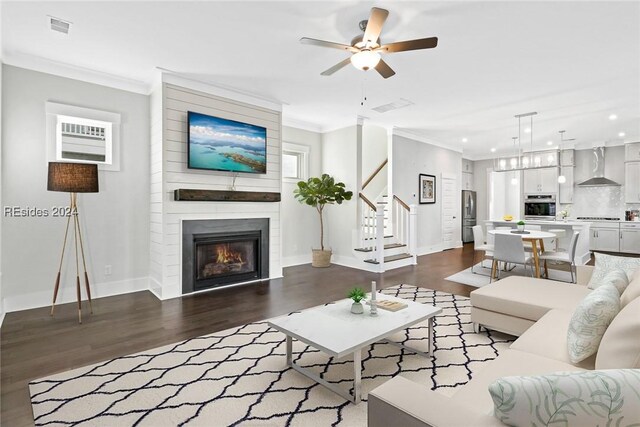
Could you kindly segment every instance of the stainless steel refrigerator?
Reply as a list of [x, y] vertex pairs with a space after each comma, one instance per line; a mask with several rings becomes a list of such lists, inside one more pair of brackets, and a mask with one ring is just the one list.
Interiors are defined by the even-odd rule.
[[474, 240], [472, 227], [476, 225], [476, 191], [464, 190], [462, 192], [462, 239], [463, 243], [473, 242]]

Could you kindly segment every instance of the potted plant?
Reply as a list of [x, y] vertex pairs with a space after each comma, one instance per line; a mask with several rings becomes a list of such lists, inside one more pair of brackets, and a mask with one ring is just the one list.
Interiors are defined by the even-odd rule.
[[559, 212], [559, 214], [563, 220], [564, 221], [566, 222], [567, 218], [569, 214], [567, 210], [563, 210]]
[[363, 289], [357, 287], [348, 292], [348, 297], [354, 301], [351, 307], [351, 312], [355, 314], [361, 314], [365, 311], [361, 302], [365, 297], [366, 295]]
[[301, 181], [297, 183], [297, 187], [294, 191], [294, 196], [299, 202], [316, 208], [320, 218], [320, 249], [312, 249], [312, 266], [317, 267], [329, 267], [332, 253], [331, 250], [325, 250], [324, 245], [324, 234], [323, 211], [326, 205], [331, 204], [342, 204], [343, 201], [350, 200], [353, 194], [351, 191], [346, 191], [344, 182], [335, 182], [334, 178], [327, 174], [323, 174], [320, 178], [316, 177], [312, 177], [306, 181]]
[[521, 220], [517, 224], [517, 228], [519, 232], [524, 232], [525, 226], [525, 222]]

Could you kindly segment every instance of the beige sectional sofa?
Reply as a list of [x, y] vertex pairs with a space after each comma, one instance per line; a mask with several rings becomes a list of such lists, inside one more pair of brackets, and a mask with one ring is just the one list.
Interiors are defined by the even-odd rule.
[[472, 292], [472, 321], [486, 327], [519, 336], [509, 349], [473, 375], [473, 379], [465, 385], [457, 388], [454, 394], [449, 397], [424, 385], [397, 376], [371, 391], [368, 397], [368, 427], [401, 426], [405, 427], [484, 426], [503, 426], [493, 415], [493, 402], [488, 391], [488, 385], [500, 377], [545, 374], [562, 371], [576, 371], [597, 369], [640, 368], [640, 270], [636, 274], [620, 299], [624, 306], [607, 329], [596, 355], [577, 364], [570, 363], [567, 347], [567, 334], [571, 317], [575, 308], [590, 291], [585, 285], [589, 280], [592, 267], [580, 267], [578, 284], [520, 277], [510, 277]]

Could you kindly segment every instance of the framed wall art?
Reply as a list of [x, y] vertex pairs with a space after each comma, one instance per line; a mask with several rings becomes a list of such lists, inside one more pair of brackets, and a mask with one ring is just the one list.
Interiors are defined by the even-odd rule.
[[432, 204], [436, 203], [436, 177], [432, 175], [423, 174], [419, 174], [419, 204]]

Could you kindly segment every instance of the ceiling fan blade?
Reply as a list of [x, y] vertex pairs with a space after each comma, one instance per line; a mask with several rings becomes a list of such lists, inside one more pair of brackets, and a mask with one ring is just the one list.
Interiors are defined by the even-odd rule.
[[373, 43], [377, 42], [381, 32], [382, 27], [388, 16], [389, 12], [384, 9], [373, 7], [371, 10], [370, 16], [367, 22], [367, 24], [363, 38], [364, 43], [368, 41]]
[[386, 79], [396, 74], [394, 70], [390, 68], [390, 67], [385, 61], [381, 59], [378, 63], [375, 68], [382, 77]]
[[316, 39], [304, 37], [300, 39], [301, 44], [315, 45], [313, 46], [325, 47], [343, 50], [354, 52], [358, 52], [358, 49], [354, 47], [349, 45], [332, 42]]
[[343, 68], [350, 63], [350, 57], [349, 57], [335, 65], [326, 70], [321, 73], [321, 75], [326, 76], [330, 76], [336, 72], [337, 71]]
[[438, 37], [430, 37], [432, 38], [427, 38], [412, 40], [396, 42], [384, 45], [377, 49], [389, 53], [408, 51], [415, 50], [435, 48], [438, 42]]

